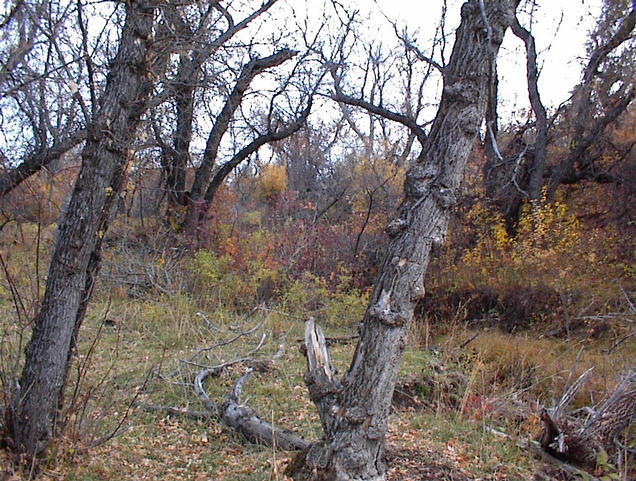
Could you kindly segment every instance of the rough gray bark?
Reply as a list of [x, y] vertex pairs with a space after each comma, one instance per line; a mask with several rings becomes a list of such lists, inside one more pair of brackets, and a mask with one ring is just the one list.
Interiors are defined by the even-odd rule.
[[323, 439], [311, 445], [295, 462], [289, 472], [297, 479], [326, 480], [383, 480], [386, 470], [382, 457], [390, 405], [403, 350], [411, 323], [415, 304], [424, 294], [423, 277], [428, 264], [431, 247], [443, 241], [456, 196], [456, 190], [467, 159], [478, 135], [485, 114], [489, 73], [505, 31], [513, 21], [517, 1], [503, 0], [482, 1], [470, 0], [462, 6], [462, 19], [449, 63], [444, 69], [444, 88], [438, 112], [418, 159], [406, 174], [405, 197], [394, 220], [386, 227], [391, 239], [371, 296], [369, 306], [360, 327], [360, 338], [350, 367], [339, 384], [331, 377], [308, 373], [311, 396], [317, 406], [325, 432]]
[[99, 247], [108, 222], [111, 205], [121, 189], [130, 155], [129, 149], [152, 89], [151, 70], [155, 60], [152, 50], [155, 3], [126, 3], [126, 17], [117, 54], [113, 61], [97, 118], [89, 133], [82, 155], [82, 166], [65, 216], [59, 227], [57, 240], [51, 262], [44, 296], [40, 311], [35, 321], [32, 337], [26, 348], [26, 358], [20, 381], [13, 393], [8, 414], [10, 440], [14, 449], [30, 458], [43, 452], [55, 434], [57, 412], [68, 368], [69, 354], [93, 284], [92, 279], [99, 265]]

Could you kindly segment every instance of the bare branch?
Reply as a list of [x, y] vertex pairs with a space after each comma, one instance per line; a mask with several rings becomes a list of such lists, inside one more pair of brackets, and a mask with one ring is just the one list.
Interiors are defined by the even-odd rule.
[[215, 173], [206, 191], [204, 198], [207, 203], [211, 203], [218, 189], [230, 173], [241, 163], [264, 145], [273, 142], [278, 141], [290, 136], [299, 130], [305, 123], [311, 111], [312, 102], [311, 99], [308, 105], [297, 119], [284, 127], [277, 130], [259, 136], [242, 149], [231, 159], [222, 165]]
[[360, 107], [374, 114], [382, 117], [402, 124], [409, 128], [421, 144], [425, 143], [427, 138], [427, 134], [419, 124], [413, 119], [404, 115], [394, 112], [380, 106], [375, 105], [362, 99], [358, 99], [344, 94], [338, 88], [335, 94], [331, 94], [331, 98], [335, 101], [340, 102], [353, 106]]
[[524, 42], [526, 51], [527, 65], [527, 81], [529, 97], [531, 106], [535, 114], [536, 124], [536, 133], [534, 145], [534, 159], [528, 188], [530, 200], [536, 200], [540, 198], [543, 181], [547, 154], [548, 128], [547, 116], [545, 108], [541, 100], [538, 88], [538, 79], [537, 56], [534, 37], [528, 30], [521, 26], [516, 16], [511, 27], [513, 33]]
[[87, 136], [87, 130], [82, 129], [55, 143], [52, 147], [41, 150], [33, 154], [27, 156], [15, 167], [0, 174], [0, 198], [15, 188], [26, 179], [50, 163], [58, 159], [64, 154], [84, 141]]
[[[283, 49], [267, 57], [254, 59], [244, 66], [238, 79], [220, 114], [216, 119], [208, 138], [202, 162], [197, 170], [194, 182], [188, 195], [192, 203], [200, 201], [208, 186], [212, 169], [216, 161], [218, 150], [223, 136], [227, 130], [233, 115], [238, 107], [251, 82], [257, 75], [270, 68], [277, 66], [294, 57], [298, 53], [289, 49]], [[188, 215], [192, 217], [197, 213], [190, 209]], [[194, 219], [190, 218], [189, 222], [193, 223]]]

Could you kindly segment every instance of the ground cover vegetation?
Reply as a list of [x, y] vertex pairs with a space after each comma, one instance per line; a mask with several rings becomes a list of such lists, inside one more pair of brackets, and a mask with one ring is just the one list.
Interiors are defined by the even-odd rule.
[[[607, 0], [590, 38], [581, 82], [559, 108], [544, 108], [537, 85], [537, 54], [530, 25], [536, 2], [466, 2], [453, 46], [443, 16], [425, 48], [396, 23], [393, 47], [367, 39], [362, 14], [331, 1], [308, 22], [299, 8], [275, 0], [264, 2], [161, 3], [115, 5], [109, 13], [82, 2], [73, 5], [50, 1], [8, 4], [0, 29], [13, 46], [3, 54], [0, 87], [2, 108], [0, 270], [2, 433], [1, 467], [5, 479], [226, 479], [230, 480], [291, 479], [634, 479], [636, 316], [635, 211], [634, 2]], [[525, 46], [530, 110], [515, 122], [503, 126], [497, 116], [496, 51], [508, 26]], [[287, 34], [274, 35], [262, 26], [276, 18], [286, 18]], [[429, 112], [427, 92], [441, 84], [438, 114]], [[387, 343], [377, 367], [367, 346]], [[97, 37], [87, 19], [104, 16]], [[446, 157], [463, 159], [448, 167]], [[79, 33], [82, 46], [69, 39]]]

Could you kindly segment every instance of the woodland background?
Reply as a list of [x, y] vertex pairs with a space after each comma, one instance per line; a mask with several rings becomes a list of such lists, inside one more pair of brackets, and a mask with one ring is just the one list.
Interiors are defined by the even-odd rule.
[[[338, 371], [345, 371], [388, 238], [385, 230], [402, 198], [405, 174], [416, 151], [417, 132], [426, 130], [438, 67], [444, 63], [447, 34], [442, 21], [427, 45], [396, 26], [393, 44], [380, 44], [358, 33], [365, 21], [337, 2], [325, 7], [322, 21], [310, 25], [294, 10], [288, 33], [272, 34], [261, 26], [276, 14], [274, 2], [214, 6], [192, 4], [177, 27], [166, 11], [166, 23], [182, 44], [169, 55], [132, 145], [120, 192], [114, 191], [108, 230], [99, 231], [102, 267], [81, 329], [55, 430], [55, 441], [37, 470], [3, 451], [2, 464], [7, 480], [21, 469], [25, 478], [82, 480], [113, 479], [282, 479], [292, 455], [279, 447], [251, 443], [202, 410], [192, 382], [203, 367], [222, 366], [206, 393], [220, 403], [249, 366], [254, 372], [243, 388], [243, 399], [268, 422], [310, 439], [318, 436], [317, 416], [304, 387], [305, 360], [300, 351], [304, 320], [312, 317], [324, 327]], [[435, 245], [394, 396], [388, 441], [389, 479], [567, 479], [572, 473], [535, 458], [531, 444], [541, 431], [541, 408], [554, 406], [577, 378], [592, 366], [567, 408], [597, 407], [624, 379], [633, 379], [635, 357], [636, 113], [634, 106], [634, 2], [606, 0], [582, 64], [582, 81], [560, 107], [533, 108], [505, 124], [497, 120], [495, 89], [484, 127], [470, 157], [445, 243]], [[1, 24], [4, 45], [18, 45], [2, 54], [1, 93], [0, 306], [1, 318], [0, 377], [5, 407], [24, 363], [23, 352], [42, 301], [58, 221], [64, 213], [82, 162], [81, 151], [113, 54], [120, 9], [114, 7], [99, 37], [85, 30], [92, 5], [40, 1], [7, 3]], [[634, 474], [634, 428], [628, 424], [621, 455], [600, 456], [587, 473], [601, 479], [630, 479]], [[223, 118], [243, 79], [247, 83], [228, 118]], [[521, 20], [530, 18], [536, 3], [527, 1], [520, 10]], [[195, 184], [206, 161], [210, 169], [199, 193]], [[10, 182], [17, 169], [35, 159], [36, 166]], [[82, 46], [70, 38], [77, 31], [84, 33]]]

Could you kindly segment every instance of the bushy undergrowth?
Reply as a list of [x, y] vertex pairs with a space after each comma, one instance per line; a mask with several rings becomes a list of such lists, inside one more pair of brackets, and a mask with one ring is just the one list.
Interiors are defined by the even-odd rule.
[[[594, 319], [601, 313], [618, 311], [626, 296], [634, 295], [636, 280], [630, 273], [636, 246], [632, 237], [621, 234], [610, 224], [599, 226], [581, 222], [565, 202], [558, 201], [551, 203], [537, 203], [532, 209], [528, 203], [523, 208], [515, 234], [508, 233], [502, 216], [482, 202], [475, 202], [451, 228], [451, 240], [439, 250], [428, 271], [426, 283], [429, 296], [420, 307], [419, 316], [430, 321], [454, 319], [481, 325], [497, 326], [508, 332], [532, 327], [549, 331], [562, 326], [561, 335], [570, 335], [570, 329], [591, 330]], [[618, 329], [627, 327], [617, 319], [614, 327]], [[432, 299], [444, 299], [431, 304]]]
[[[507, 233], [504, 220], [495, 210], [487, 208], [480, 201], [474, 204], [453, 231], [453, 239], [443, 250], [433, 270], [437, 277], [430, 277], [436, 287], [448, 289], [488, 285], [492, 288], [506, 288], [512, 286], [525, 286], [529, 287], [546, 286], [560, 292], [576, 289], [589, 293], [606, 288], [606, 280], [623, 277], [625, 273], [621, 260], [617, 254], [617, 233], [607, 226], [601, 229], [583, 225], [564, 203], [558, 202], [542, 203], [531, 208], [529, 204], [525, 204], [515, 234]], [[461, 237], [468, 238], [468, 242], [460, 242]]]
[[[359, 238], [365, 246], [354, 257], [352, 245], [364, 219], [364, 198], [358, 199], [358, 223], [336, 223], [311, 218], [312, 208], [274, 184], [263, 190], [267, 205], [262, 209], [247, 209], [233, 218], [228, 212], [211, 222], [205, 245], [195, 250], [172, 227], [141, 225], [130, 219], [119, 219], [105, 238], [104, 268], [82, 331], [78, 355], [74, 361], [61, 423], [64, 428], [45, 468], [69, 479], [120, 479], [145, 469], [149, 479], [182, 479], [213, 475], [217, 479], [280, 479], [280, 459], [289, 456], [246, 444], [238, 435], [215, 423], [175, 419], [161, 411], [150, 413], [139, 410], [139, 403], [200, 409], [190, 385], [197, 368], [233, 360], [259, 347], [255, 358], [272, 356], [285, 335], [288, 348], [282, 362], [264, 365], [244, 391], [250, 402], [270, 422], [313, 438], [319, 436], [318, 421], [303, 384], [304, 360], [296, 348], [305, 318], [315, 317], [331, 336], [354, 334], [368, 304], [368, 281], [375, 269], [370, 262], [374, 236], [381, 236], [379, 212]], [[572, 405], [593, 405], [609, 391], [636, 356], [636, 347], [630, 340], [614, 345], [629, 332], [630, 322], [620, 318], [633, 298], [632, 260], [615, 251], [618, 233], [593, 229], [580, 223], [563, 202], [525, 210], [515, 237], [506, 232], [501, 218], [478, 203], [469, 211], [464, 232], [458, 228], [451, 243], [439, 252], [427, 281], [428, 296], [421, 305], [401, 372], [394, 418], [406, 431], [393, 434], [400, 442], [409, 443], [404, 432], [429, 433], [432, 448], [441, 452], [451, 448], [473, 462], [474, 472], [501, 474], [497, 466], [507, 462], [518, 480], [532, 471], [531, 462], [515, 445], [519, 438], [537, 435], [539, 407], [556, 402], [570, 382], [591, 365], [596, 369]], [[4, 400], [19, 371], [23, 349], [41, 297], [54, 230], [12, 223], [0, 233], [4, 275], [0, 284], [0, 311], [3, 315], [1, 361]], [[223, 397], [246, 367], [240, 362], [207, 386], [213, 396]], [[257, 326], [255, 332], [236, 343], [211, 350], [194, 362], [187, 359], [199, 349], [219, 343]], [[341, 372], [347, 368], [353, 345], [333, 347], [334, 362]], [[90, 448], [111, 457], [99, 466], [84, 453]], [[174, 463], [169, 446], [182, 456], [193, 456], [190, 463]], [[287, 216], [286, 212], [304, 210], [307, 215]], [[479, 336], [464, 344], [476, 330]]]

